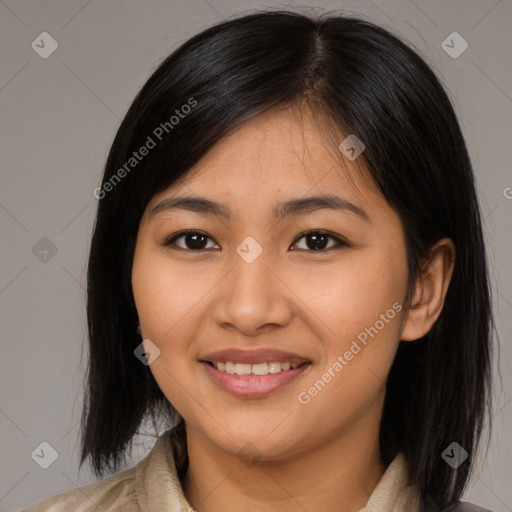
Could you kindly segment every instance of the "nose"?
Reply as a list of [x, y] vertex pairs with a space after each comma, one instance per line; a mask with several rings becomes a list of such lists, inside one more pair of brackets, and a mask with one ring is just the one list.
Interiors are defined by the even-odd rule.
[[292, 318], [292, 311], [291, 303], [293, 295], [286, 283], [286, 277], [279, 270], [277, 265], [272, 265], [270, 256], [263, 251], [254, 261], [250, 262], [237, 254], [233, 259], [233, 265], [231, 269], [216, 289], [217, 296], [213, 302], [213, 320], [221, 327], [238, 331], [247, 336], [256, 336], [278, 326], [285, 326]]

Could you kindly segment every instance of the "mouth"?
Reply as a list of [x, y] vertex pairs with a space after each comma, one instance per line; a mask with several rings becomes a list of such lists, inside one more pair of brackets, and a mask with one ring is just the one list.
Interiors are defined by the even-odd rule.
[[296, 379], [312, 365], [311, 361], [294, 354], [281, 352], [273, 350], [266, 350], [255, 352], [236, 350], [229, 350], [206, 356], [199, 361], [208, 376], [216, 386], [233, 395], [249, 398], [262, 397], [282, 388]]

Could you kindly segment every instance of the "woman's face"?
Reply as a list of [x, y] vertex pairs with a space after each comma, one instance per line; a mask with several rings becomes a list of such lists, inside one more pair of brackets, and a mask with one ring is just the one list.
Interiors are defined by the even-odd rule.
[[[355, 438], [376, 437], [385, 393], [385, 382], [399, 342], [407, 284], [406, 250], [401, 221], [379, 192], [359, 175], [358, 167], [370, 178], [360, 157], [352, 162], [328, 146], [318, 129], [306, 119], [300, 123], [288, 109], [258, 116], [216, 146], [180, 183], [153, 197], [140, 223], [132, 273], [133, 290], [146, 348], [152, 356], [155, 345], [160, 353], [149, 366], [163, 393], [184, 418], [190, 428], [219, 449], [235, 454], [249, 446], [262, 458], [280, 459], [357, 431]], [[190, 202], [173, 207], [165, 200], [190, 198]]]

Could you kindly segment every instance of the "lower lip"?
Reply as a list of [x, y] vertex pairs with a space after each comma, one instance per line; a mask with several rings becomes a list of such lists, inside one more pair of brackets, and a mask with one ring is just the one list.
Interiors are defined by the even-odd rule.
[[199, 362], [213, 381], [224, 390], [234, 395], [246, 397], [258, 397], [266, 395], [292, 381], [305, 371], [310, 365], [310, 363], [304, 364], [294, 369], [286, 370], [276, 373], [259, 376], [253, 375], [238, 375], [220, 371], [203, 361]]

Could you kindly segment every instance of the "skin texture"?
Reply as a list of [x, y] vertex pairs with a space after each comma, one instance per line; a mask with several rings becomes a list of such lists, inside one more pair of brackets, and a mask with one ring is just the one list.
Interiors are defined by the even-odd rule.
[[[152, 198], [140, 224], [131, 279], [144, 340], [149, 338], [161, 351], [150, 367], [158, 385], [186, 421], [190, 465], [183, 482], [184, 493], [197, 511], [282, 511], [311, 510], [355, 512], [363, 508], [386, 468], [380, 459], [378, 434], [385, 394], [385, 382], [400, 340], [414, 340], [428, 332], [441, 311], [453, 266], [454, 250], [451, 240], [441, 240], [434, 249], [432, 262], [415, 289], [411, 309], [398, 312], [365, 346], [305, 405], [298, 400], [349, 348], [358, 335], [381, 318], [395, 304], [404, 305], [408, 281], [405, 244], [401, 220], [373, 185], [361, 157], [352, 163], [343, 157], [306, 114], [300, 120], [290, 109], [279, 109], [260, 115], [220, 142], [180, 182]], [[299, 377], [264, 397], [248, 398], [231, 395], [214, 384], [198, 360], [209, 352], [231, 348], [270, 348], [297, 353], [312, 362]], [[368, 221], [348, 211], [321, 209], [274, 221], [271, 210], [278, 201], [334, 193], [366, 211]], [[226, 204], [233, 211], [231, 221], [186, 210], [162, 211], [151, 217], [150, 210], [164, 199], [183, 196], [203, 197]], [[250, 235], [264, 250], [252, 263], [247, 263], [235, 250]], [[169, 246], [163, 244], [176, 232], [191, 229], [206, 233], [201, 251], [190, 237], [181, 237]], [[321, 251], [304, 231], [325, 230], [349, 244], [340, 246], [334, 238], [324, 239]]]

